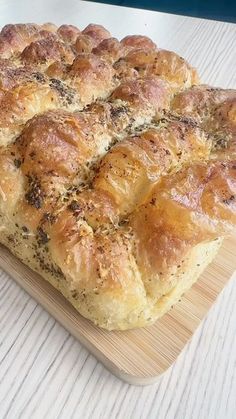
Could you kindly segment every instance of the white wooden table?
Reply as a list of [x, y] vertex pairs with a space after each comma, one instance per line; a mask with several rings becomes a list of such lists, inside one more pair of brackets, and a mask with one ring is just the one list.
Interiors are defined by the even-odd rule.
[[[2, 271], [0, 271], [0, 419], [71, 418], [111, 418], [206, 419], [236, 419], [236, 276], [228, 285], [207, 317], [175, 364], [160, 378], [157, 384], [146, 387], [137, 387], [126, 384], [114, 377], [49, 315]], [[123, 37], [128, 34], [139, 33], [152, 37], [160, 47], [174, 50], [186, 58], [199, 69], [203, 81], [224, 87], [236, 87], [236, 25], [183, 17], [153, 12], [130, 9], [84, 2], [77, 0], [43, 0], [35, 2], [31, 0], [0, 0], [0, 26], [12, 22], [39, 22], [52, 21], [58, 24], [69, 23], [84, 27], [91, 22], [103, 24], [117, 37]]]

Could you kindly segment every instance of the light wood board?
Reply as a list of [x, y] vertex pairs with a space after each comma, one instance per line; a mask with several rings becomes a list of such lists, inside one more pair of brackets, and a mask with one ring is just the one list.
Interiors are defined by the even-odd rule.
[[203, 274], [198, 281], [183, 297], [181, 301], [168, 313], [154, 325], [144, 329], [139, 329], [123, 332], [108, 332], [98, 328], [78, 314], [76, 310], [69, 304], [63, 296], [41, 277], [19, 261], [4, 247], [0, 245], [0, 266], [12, 277], [57, 320], [84, 345], [115, 375], [130, 383], [140, 385], [151, 384], [174, 362], [221, 291], [236, 268], [236, 262], [234, 256], [236, 245], [236, 238], [232, 238], [225, 241], [217, 257]]

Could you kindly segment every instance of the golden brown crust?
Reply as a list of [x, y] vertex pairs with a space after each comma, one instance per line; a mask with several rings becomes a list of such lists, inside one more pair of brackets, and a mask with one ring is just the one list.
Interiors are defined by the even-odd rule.
[[173, 52], [158, 49], [154, 42], [142, 35], [128, 36], [119, 41], [100, 25], [90, 25], [82, 31], [73, 25], [56, 26], [49, 23], [42, 25], [26, 24], [8, 25], [0, 32], [0, 241], [32, 268], [40, 273], [65, 295], [79, 312], [100, 326], [109, 329], [126, 329], [151, 324], [166, 311], [195, 280], [215, 255], [223, 239], [236, 226], [236, 134], [235, 91], [211, 88], [203, 85], [195, 86], [199, 81], [196, 71], [182, 58]]
[[191, 68], [189, 64], [184, 59], [173, 52], [164, 50], [151, 50], [145, 49], [137, 49], [132, 50], [122, 59], [117, 62], [114, 66], [118, 74], [122, 77], [126, 76], [127, 77], [154, 75], [164, 79], [171, 83], [173, 91], [192, 86], [194, 84], [198, 84], [199, 80], [195, 69]]
[[111, 63], [114, 63], [120, 59], [120, 57], [124, 56], [126, 53], [127, 49], [115, 38], [107, 38], [98, 44], [98, 46], [92, 49], [92, 53], [101, 57], [105, 59]]
[[236, 225], [236, 202], [235, 198], [236, 188], [236, 162], [224, 162], [218, 161], [207, 164], [194, 164], [181, 170], [177, 173], [166, 177], [153, 188], [145, 203], [138, 208], [131, 216], [131, 223], [137, 236], [140, 237], [137, 253], [139, 260], [139, 267], [143, 266], [144, 277], [148, 279], [148, 269], [151, 274], [155, 272], [164, 276], [171, 271], [177, 265], [181, 264], [181, 259], [194, 246], [199, 243], [216, 239], [229, 231]]
[[2, 58], [9, 58], [13, 54], [20, 52], [30, 43], [40, 38], [39, 30], [39, 26], [35, 24], [14, 24], [16, 25], [9, 24], [4, 27], [1, 31], [0, 36], [0, 52]]
[[95, 54], [101, 56], [105, 59], [112, 63], [114, 63], [122, 57], [126, 56], [131, 50], [137, 50], [141, 49], [152, 50], [158, 49], [157, 48], [156, 44], [147, 37], [139, 35], [133, 36], [128, 36], [119, 42], [116, 38], [109, 38], [105, 39], [96, 46], [98, 47], [93, 48], [92, 51]]
[[24, 64], [34, 65], [43, 64], [47, 62], [58, 60], [68, 63], [73, 63], [74, 55], [70, 47], [59, 39], [56, 34], [49, 34], [43, 38], [32, 43], [25, 48], [21, 54], [21, 59]]
[[81, 32], [80, 31], [76, 26], [72, 25], [62, 25], [58, 28], [57, 33], [62, 39], [66, 42], [70, 44], [74, 43]]
[[172, 107], [173, 111], [180, 115], [190, 117], [194, 119], [199, 122], [202, 122], [210, 117], [212, 112], [213, 112], [217, 106], [222, 105], [225, 101], [230, 100], [236, 100], [236, 95], [235, 90], [229, 89], [223, 89], [215, 88], [205, 85], [201, 85], [199, 86], [194, 86], [178, 94], [173, 98]]
[[[107, 191], [113, 196], [119, 210], [119, 213], [123, 215], [132, 212], [138, 204], [144, 199], [152, 185], [156, 183], [164, 174], [177, 169], [190, 160], [195, 161], [209, 158], [211, 143], [203, 132], [197, 128], [193, 128], [183, 123], [170, 122], [155, 126], [137, 135], [132, 136], [114, 146], [106, 155], [102, 160], [99, 167], [99, 171], [94, 180], [94, 187], [100, 189]], [[125, 199], [129, 195], [129, 200]]]
[[103, 27], [102, 25], [94, 24], [90, 24], [81, 32], [85, 35], [87, 35], [93, 39], [97, 44], [104, 40], [105, 39], [110, 38], [111, 36], [110, 32]]
[[175, 96], [171, 104], [171, 113], [180, 117], [189, 118], [205, 130], [211, 135], [213, 143], [213, 157], [221, 157], [226, 158], [227, 155], [230, 160], [236, 155], [236, 91], [232, 89], [223, 89], [215, 88], [205, 85], [195, 86], [180, 93]]
[[71, 84], [76, 87], [79, 93], [81, 98], [81, 102], [85, 104], [90, 103], [94, 98], [101, 97], [99, 98], [107, 97], [112, 90], [113, 90], [115, 86], [114, 75], [114, 71], [112, 67], [103, 60], [93, 54], [78, 54], [73, 63], [69, 71], [69, 75], [68, 75], [71, 80]]
[[56, 92], [49, 86], [39, 85], [36, 81], [23, 84], [3, 93], [0, 97], [0, 145], [6, 145], [14, 139], [19, 133], [25, 122], [37, 113], [39, 113], [48, 109], [52, 109], [58, 106], [59, 98]]
[[97, 42], [91, 36], [84, 34], [80, 34], [76, 39], [74, 46], [74, 50], [79, 54], [80, 53], [90, 53], [92, 50], [97, 44]]
[[131, 35], [127, 36], [121, 40], [121, 44], [129, 49], [157, 49], [157, 45], [149, 38], [147, 36], [135, 35]]

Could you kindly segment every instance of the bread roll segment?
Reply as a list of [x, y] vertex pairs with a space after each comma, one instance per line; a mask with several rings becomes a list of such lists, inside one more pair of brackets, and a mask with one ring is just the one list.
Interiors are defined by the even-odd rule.
[[235, 91], [219, 89], [200, 84], [197, 72], [184, 59], [173, 52], [162, 50], [149, 38], [141, 35], [129, 35], [119, 42], [103, 26], [92, 24], [84, 29], [69, 25], [56, 26], [48, 23], [43, 25], [27, 24], [6, 25], [0, 33], [0, 242], [27, 265], [39, 273], [66, 297], [81, 314], [99, 326], [111, 330], [122, 330], [146, 326], [154, 322], [167, 311], [195, 281], [215, 256], [225, 236], [231, 233], [236, 224], [236, 145]]

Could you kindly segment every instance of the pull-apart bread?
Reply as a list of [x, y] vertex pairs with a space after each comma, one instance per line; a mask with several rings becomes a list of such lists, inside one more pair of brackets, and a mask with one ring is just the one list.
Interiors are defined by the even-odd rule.
[[99, 326], [108, 329], [127, 329], [149, 325], [166, 312], [195, 281], [215, 256], [225, 236], [230, 234], [236, 223], [236, 91], [201, 85], [196, 70], [174, 52], [163, 50], [145, 36], [128, 36], [119, 41], [100, 25], [90, 25], [81, 31], [74, 26], [64, 25], [59, 28], [52, 24], [17, 24], [4, 26], [0, 34], [0, 242], [27, 265], [39, 273], [66, 297], [81, 314]]

